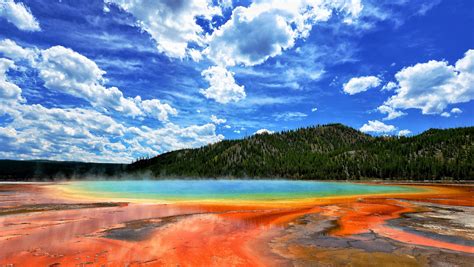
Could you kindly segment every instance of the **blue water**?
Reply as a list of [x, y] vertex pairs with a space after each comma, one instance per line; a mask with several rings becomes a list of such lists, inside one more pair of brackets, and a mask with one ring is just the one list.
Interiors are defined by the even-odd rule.
[[360, 184], [340, 182], [290, 181], [292, 180], [123, 180], [119, 181], [88, 181], [74, 182], [66, 185], [72, 189], [86, 194], [101, 195], [117, 198], [131, 198], [181, 200], [198, 200], [202, 199], [225, 200], [286, 200], [306, 198], [315, 198], [331, 196], [342, 196], [391, 193], [414, 192], [419, 190], [411, 187]]

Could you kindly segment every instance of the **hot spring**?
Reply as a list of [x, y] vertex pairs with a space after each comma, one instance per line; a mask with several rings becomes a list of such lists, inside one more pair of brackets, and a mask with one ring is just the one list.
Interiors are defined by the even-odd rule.
[[69, 194], [81, 196], [117, 199], [124, 199], [176, 201], [273, 201], [285, 201], [331, 197], [362, 195], [405, 193], [416, 192], [421, 189], [402, 186], [364, 184], [337, 182], [296, 181], [290, 180], [117, 180], [115, 181], [79, 181], [62, 184], [60, 187]]

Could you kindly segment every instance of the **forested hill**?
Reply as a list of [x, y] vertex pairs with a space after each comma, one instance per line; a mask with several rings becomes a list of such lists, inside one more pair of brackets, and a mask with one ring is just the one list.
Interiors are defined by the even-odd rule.
[[474, 180], [474, 127], [447, 129], [431, 129], [419, 135], [410, 137], [374, 137], [340, 124], [332, 124], [270, 134], [254, 135], [241, 140], [228, 140], [195, 149], [186, 149], [166, 153], [150, 159], [138, 161], [130, 165], [120, 164], [89, 163], [77, 162], [0, 160], [0, 180], [20, 181], [24, 180], [79, 179], [110, 178], [140, 178], [153, 176], [159, 178], [278, 178], [332, 180], [384, 179], [403, 180], [453, 180]]
[[129, 171], [138, 173], [147, 172], [157, 177], [203, 177], [274, 178], [311, 179], [363, 179], [370, 178], [414, 180], [441, 179], [474, 180], [474, 127], [447, 129], [432, 129], [416, 136], [408, 137], [373, 137], [352, 128], [339, 124], [331, 124], [269, 134], [254, 135], [241, 140], [228, 140], [195, 149], [186, 149], [166, 153], [150, 159], [138, 161], [128, 166]]

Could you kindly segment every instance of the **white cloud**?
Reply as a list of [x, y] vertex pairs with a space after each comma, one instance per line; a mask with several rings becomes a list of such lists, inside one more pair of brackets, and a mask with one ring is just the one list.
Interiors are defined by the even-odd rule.
[[235, 8], [230, 19], [210, 36], [208, 48], [204, 52], [208, 57], [218, 64], [229, 66], [240, 64], [251, 66], [263, 63], [266, 59], [279, 55], [284, 50], [293, 47], [296, 39], [306, 38], [315, 23], [329, 20], [334, 10], [348, 18], [356, 18], [363, 8], [359, 0], [328, 2], [330, 1], [318, 1], [296, 0], [290, 1], [280, 0], [262, 0], [254, 2], [247, 7], [240, 6]]
[[406, 136], [411, 134], [411, 131], [406, 129], [402, 130], [401, 129], [398, 133], [398, 136]]
[[178, 114], [177, 110], [166, 103], [162, 103], [161, 101], [157, 99], [145, 100], [142, 101], [140, 97], [136, 97], [134, 100], [143, 111], [151, 117], [153, 117], [161, 121], [168, 121], [168, 117], [171, 115], [175, 116]]
[[227, 129], [231, 129], [233, 127], [229, 125], [224, 125], [223, 127]]
[[263, 128], [264, 129], [260, 129], [255, 132], [254, 135], [265, 134], [273, 134], [274, 132], [270, 130]]
[[202, 72], [202, 76], [210, 83], [210, 87], [206, 89], [201, 89], [200, 91], [205, 97], [209, 99], [213, 99], [218, 102], [224, 104], [231, 102], [237, 102], [245, 98], [246, 94], [243, 86], [237, 85], [234, 79], [233, 73], [229, 71], [223, 67], [218, 66], [210, 67]]
[[157, 151], [167, 151], [193, 147], [197, 147], [213, 143], [218, 142], [224, 139], [224, 135], [220, 135], [215, 134], [216, 128], [215, 124], [210, 123], [202, 125], [193, 125], [186, 127], [181, 127], [172, 123], [168, 123], [162, 128], [154, 129], [144, 126], [140, 128], [129, 128], [130, 132], [134, 133], [136, 137], [133, 140], [133, 142], [139, 142], [153, 148]]
[[443, 117], [449, 117], [452, 115], [448, 112], [442, 112], [440, 115]]
[[[177, 110], [166, 103], [162, 103], [159, 99], [142, 100], [140, 96], [136, 96], [135, 98], [125, 97], [120, 89], [113, 87], [108, 88], [104, 85], [107, 81], [104, 77], [105, 71], [101, 70], [94, 61], [70, 49], [60, 46], [56, 46], [43, 50], [23, 48], [19, 46], [13, 41], [7, 39], [0, 42], [0, 53], [15, 60], [28, 60], [29, 65], [38, 70], [39, 76], [44, 82], [44, 86], [50, 90], [68, 94], [88, 101], [95, 108], [108, 111], [112, 110], [120, 112], [127, 116], [135, 117], [140, 116], [146, 116], [155, 118], [161, 121], [167, 121], [170, 115], [177, 115]], [[10, 92], [14, 88], [10, 85]]]
[[458, 114], [462, 113], [462, 110], [458, 108], [452, 108], [451, 111], [452, 114]]
[[86, 100], [96, 107], [115, 110], [133, 117], [142, 115], [142, 112], [133, 99], [125, 98], [120, 90], [115, 87], [107, 88], [102, 85], [106, 81], [102, 76], [106, 73], [98, 67], [95, 62], [80, 54], [70, 49], [60, 46], [54, 46], [41, 52], [42, 60], [37, 66], [40, 78], [45, 82], [45, 87], [51, 90], [69, 94]]
[[218, 0], [219, 5], [224, 9], [232, 8], [233, 7], [233, 3], [232, 0]]
[[377, 87], [381, 84], [381, 80], [378, 77], [374, 76], [363, 76], [361, 77], [357, 77], [351, 78], [348, 82], [343, 85], [343, 91], [348, 94], [351, 95], [366, 91], [371, 88]]
[[275, 119], [279, 121], [281, 120], [286, 121], [296, 120], [300, 120], [303, 118], [308, 116], [307, 114], [300, 112], [286, 112], [284, 113], [274, 114]]
[[[293, 47], [296, 40], [307, 38], [314, 24], [329, 20], [334, 13], [343, 18], [344, 23], [351, 23], [360, 14], [362, 7], [360, 0], [317, 1], [307, 0], [260, 0], [252, 2], [248, 7], [239, 6], [232, 10], [232, 16], [222, 25], [216, 26], [211, 22], [212, 16], [222, 16], [222, 10], [232, 8], [232, 1], [228, 0], [218, 1], [204, 0], [176, 1], [160, 0], [156, 1], [142, 0], [131, 1], [121, 0], [104, 0], [106, 5], [115, 5], [134, 16], [139, 27], [150, 34], [157, 44], [158, 50], [173, 58], [181, 58], [188, 57], [198, 62], [205, 56], [218, 66], [202, 71], [204, 78], [209, 81], [213, 80], [209, 88], [200, 92], [206, 97], [222, 103], [236, 102], [246, 97], [244, 87], [236, 84], [232, 73], [223, 69], [237, 65], [253, 66], [264, 62], [270, 57], [280, 55], [283, 51]], [[304, 71], [304, 76], [311, 80], [319, 79], [324, 71]], [[207, 34], [201, 26], [197, 24], [196, 18], [204, 19], [204, 23], [208, 23], [213, 32]], [[303, 75], [304, 69], [294, 70], [295, 74], [289, 69], [287, 75]], [[287, 85], [293, 88], [300, 89], [300, 84], [295, 81], [290, 81]]]
[[225, 123], [226, 121], [226, 119], [222, 118], [218, 118], [217, 116], [213, 115], [211, 115], [210, 118], [213, 123], [217, 125], [220, 124]]
[[0, 139], [1, 143], [10, 147], [11, 144], [17, 140], [17, 132], [14, 128], [8, 127], [0, 127]]
[[253, 65], [262, 63], [269, 57], [276, 56], [284, 50], [292, 47], [296, 39], [307, 37], [313, 25], [319, 22], [326, 21], [335, 13], [343, 16], [344, 22], [351, 23], [362, 11], [361, 0], [318, 1], [304, 0], [258, 0], [245, 7], [240, 6], [233, 9], [231, 18], [208, 36], [201, 26], [196, 22], [196, 18], [202, 18], [213, 28], [211, 20], [213, 16], [222, 16], [222, 9], [232, 8], [232, 0], [221, 0], [217, 1], [205, 0], [175, 1], [161, 0], [154, 1], [144, 0], [129, 1], [125, 0], [104, 0], [105, 5], [115, 5], [124, 11], [133, 15], [136, 20], [136, 25], [150, 34], [157, 44], [158, 50], [173, 58], [183, 58], [188, 56], [194, 60], [201, 60], [202, 47], [206, 47], [205, 54], [217, 64], [225, 66], [232, 66], [238, 64]]
[[24, 3], [19, 2], [17, 3], [13, 0], [2, 0], [0, 3], [0, 17], [2, 17], [11, 23], [15, 25], [18, 29], [26, 31], [37, 31], [41, 30], [40, 26], [38, 22], [32, 14], [28, 7], [23, 4]]
[[381, 90], [384, 91], [391, 91], [397, 87], [397, 84], [395, 82], [391, 81], [389, 82], [383, 86]]
[[319, 109], [315, 107], [311, 109], [311, 112], [315, 112]]
[[107, 4], [114, 4], [135, 17], [137, 26], [150, 34], [157, 44], [157, 49], [170, 57], [177, 58], [183, 58], [189, 55], [195, 59], [197, 54], [187, 47], [190, 44], [195, 44], [201, 46], [204, 44], [204, 31], [196, 22], [197, 17], [205, 18], [209, 20], [215, 15], [221, 14], [220, 8], [212, 5], [212, 1], [206, 0], [173, 1], [165, 0], [158, 0], [154, 1], [146, 0], [137, 0], [133, 1], [123, 0], [103, 0]]
[[[8, 147], [0, 152], [0, 156], [7, 158], [10, 152], [17, 158], [27, 159], [38, 158], [45, 158], [67, 160], [72, 159], [76, 160], [91, 161], [97, 160], [104, 161], [110, 160], [115, 161], [126, 161], [132, 158], [127, 150], [119, 151], [106, 147], [115, 143], [111, 139], [123, 136], [126, 129], [123, 125], [118, 123], [111, 118], [96, 111], [78, 108], [67, 109], [53, 108], [47, 108], [41, 105], [12, 104], [4, 105], [0, 103], [2, 111], [12, 119], [6, 126], [16, 131]], [[95, 153], [96, 149], [100, 154]]]
[[195, 49], [188, 49], [188, 52], [189, 56], [193, 61], [198, 62], [202, 59], [202, 54], [199, 50]]
[[384, 133], [388, 133], [392, 132], [396, 130], [396, 127], [392, 125], [387, 125], [377, 120], [371, 121], [369, 119], [368, 123], [364, 124], [360, 129], [360, 131], [365, 132]]
[[377, 108], [378, 111], [383, 114], [387, 114], [387, 116], [382, 120], [390, 120], [403, 116], [407, 115], [407, 114], [401, 111], [395, 110], [391, 107], [390, 106], [382, 105]]
[[212, 35], [209, 48], [206, 53], [212, 60], [223, 65], [232, 66], [239, 64], [250, 66], [262, 63], [268, 58], [280, 54], [282, 50], [288, 49], [294, 45], [295, 34], [292, 29], [290, 24], [281, 17], [272, 12], [263, 12], [260, 14], [251, 16], [248, 13], [249, 8], [243, 7], [237, 7], [233, 12], [232, 18], [223, 26]]
[[41, 105], [29, 105], [18, 102], [5, 103], [0, 101], [0, 115], [7, 115], [10, 119], [5, 127], [0, 127], [0, 140], [4, 145], [0, 154], [1, 158], [32, 159], [43, 158], [61, 160], [95, 161], [106, 162], [129, 162], [136, 157], [146, 155], [155, 155], [159, 153], [182, 148], [197, 147], [222, 140], [224, 136], [215, 134], [215, 124], [195, 125], [181, 127], [172, 123], [167, 123], [161, 128], [154, 129], [144, 126], [138, 128], [119, 123], [113, 118], [98, 111], [80, 108], [47, 108]]
[[438, 61], [432, 60], [425, 63], [419, 63], [413, 66], [407, 67], [399, 71], [395, 76], [398, 82], [398, 89], [394, 90], [397, 93], [384, 102], [383, 106], [387, 106], [394, 110], [407, 109], [420, 109], [423, 114], [442, 114], [448, 105], [468, 102], [474, 99], [474, 50], [469, 50], [465, 53], [464, 57], [457, 61], [455, 65], [450, 65], [445, 61]]
[[[56, 160], [65, 160], [111, 162], [129, 162], [133, 159], [145, 155], [154, 155], [172, 150], [184, 148], [197, 147], [223, 140], [225, 136], [216, 134], [216, 126], [212, 123], [182, 127], [167, 121], [169, 114], [173, 115], [177, 112], [170, 106], [156, 99], [148, 100], [141, 100], [140, 96], [133, 98], [126, 98], [135, 104], [142, 111], [165, 122], [163, 127], [154, 129], [146, 126], [136, 127], [127, 125], [127, 119], [122, 123], [104, 113], [104, 109], [99, 108], [95, 110], [87, 108], [49, 108], [39, 104], [28, 105], [21, 95], [22, 89], [7, 80], [7, 70], [15, 67], [14, 62], [8, 59], [0, 59], [0, 115], [9, 117], [0, 128], [0, 140], [3, 144], [0, 158], [31, 159], [42, 158]], [[106, 88], [101, 84], [106, 81], [103, 76], [104, 72], [97, 67], [94, 62], [75, 52], [62, 47], [56, 47], [50, 50], [37, 51], [41, 56], [36, 55], [33, 62], [28, 62], [29, 66], [37, 69], [51, 88], [62, 89], [64, 93], [74, 94], [87, 100], [87, 90], [92, 90], [91, 96], [98, 90], [111, 90], [122, 97], [121, 93], [118, 89]], [[99, 103], [104, 100], [89, 100], [94, 103]], [[127, 114], [115, 113], [114, 117]], [[101, 97], [101, 91], [96, 96]], [[22, 57], [15, 57], [20, 61]], [[86, 88], [87, 85], [94, 88]]]
[[9, 39], [5, 39], [0, 41], [0, 54], [1, 54], [5, 57], [12, 59], [16, 61], [21, 60], [28, 60], [32, 63], [36, 56], [36, 52], [30, 49], [24, 48], [18, 45], [13, 41]]
[[22, 92], [21, 88], [20, 88], [15, 84], [8, 81], [7, 76], [6, 74], [9, 69], [13, 69], [16, 68], [14, 62], [8, 59], [0, 58], [0, 101], [11, 100], [22, 100], [21, 94]]

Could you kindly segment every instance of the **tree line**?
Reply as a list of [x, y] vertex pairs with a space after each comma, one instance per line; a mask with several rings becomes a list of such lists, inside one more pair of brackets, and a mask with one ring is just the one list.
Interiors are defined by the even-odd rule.
[[139, 160], [128, 166], [127, 170], [134, 173], [147, 172], [158, 178], [178, 177], [195, 178], [199, 177], [216, 178], [273, 178], [335, 180], [385, 179], [396, 180], [474, 180], [474, 127], [446, 129], [431, 129], [421, 134], [409, 137], [387, 136], [374, 137], [340, 124], [330, 124], [328, 125], [319, 125], [271, 134], [254, 135], [240, 140], [227, 140], [195, 149], [185, 149], [162, 154], [156, 157]]

